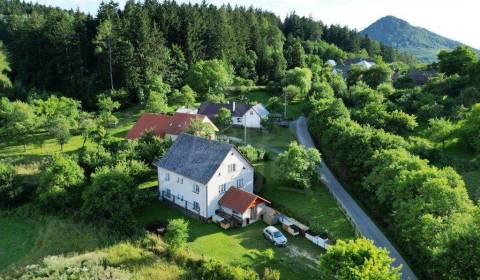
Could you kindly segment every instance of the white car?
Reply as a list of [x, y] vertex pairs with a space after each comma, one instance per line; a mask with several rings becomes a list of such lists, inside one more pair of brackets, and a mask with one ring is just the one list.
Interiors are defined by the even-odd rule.
[[266, 239], [270, 241], [276, 246], [286, 246], [287, 242], [287, 238], [276, 228], [273, 226], [267, 226], [263, 231], [263, 233]]

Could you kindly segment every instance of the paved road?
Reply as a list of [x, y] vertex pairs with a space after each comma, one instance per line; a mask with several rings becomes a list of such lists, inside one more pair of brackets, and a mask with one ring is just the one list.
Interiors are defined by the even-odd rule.
[[[390, 251], [390, 256], [395, 259], [394, 266], [402, 265], [402, 279], [409, 279], [413, 280], [417, 279], [413, 272], [399, 253], [382, 232], [369, 217], [359, 206], [346, 191], [342, 185], [338, 181], [326, 165], [322, 160], [319, 170], [322, 181], [333, 195], [339, 204], [350, 218], [357, 228], [360, 233], [367, 238], [373, 240], [377, 246], [386, 248]], [[299, 142], [308, 148], [316, 148], [307, 127], [307, 119], [303, 116], [294, 122], [294, 126]]]

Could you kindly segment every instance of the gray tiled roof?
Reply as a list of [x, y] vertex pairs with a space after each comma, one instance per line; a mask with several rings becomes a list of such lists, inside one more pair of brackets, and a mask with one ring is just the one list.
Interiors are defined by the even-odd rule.
[[232, 149], [233, 145], [218, 142], [184, 133], [179, 136], [164, 156], [157, 162], [157, 166], [187, 177], [202, 184], [206, 184], [213, 176], [215, 172], [228, 154], [228, 152]]

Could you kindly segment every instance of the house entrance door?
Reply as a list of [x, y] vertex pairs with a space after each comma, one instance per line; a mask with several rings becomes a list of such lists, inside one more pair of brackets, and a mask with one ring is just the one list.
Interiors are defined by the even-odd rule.
[[251, 210], [250, 213], [250, 219], [252, 220], [256, 220], [257, 218], [257, 207], [255, 206], [256, 207], [249, 209]]

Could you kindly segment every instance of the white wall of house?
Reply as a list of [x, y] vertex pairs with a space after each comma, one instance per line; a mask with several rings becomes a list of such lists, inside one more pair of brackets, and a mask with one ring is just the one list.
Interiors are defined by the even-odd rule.
[[[218, 202], [223, 195], [231, 186], [238, 186], [239, 180], [243, 181], [243, 190], [253, 193], [254, 175], [254, 169], [240, 154], [236, 149], [232, 148], [218, 169], [208, 183], [208, 217], [212, 216], [219, 207]], [[234, 164], [235, 164], [235, 171], [230, 171], [228, 166]], [[225, 184], [225, 192], [221, 192], [220, 191], [220, 186]]]
[[238, 125], [242, 126], [246, 125], [246, 127], [251, 128], [261, 128], [261, 118], [256, 111], [252, 108], [250, 110], [245, 113], [243, 117], [232, 117], [232, 121], [234, 125]]
[[[165, 198], [173, 202], [173, 201], [178, 205], [185, 208], [185, 207], [203, 217], [207, 217], [207, 211], [206, 207], [207, 203], [206, 199], [207, 197], [207, 190], [206, 186], [190, 179], [160, 167], [158, 169], [159, 192], [160, 196], [169, 192], [171, 193], [171, 198]], [[194, 192], [194, 185], [199, 185], [198, 193]], [[199, 206], [199, 211], [193, 208], [196, 201]]]
[[[196, 212], [193, 208], [194, 202], [198, 203], [200, 208], [199, 215], [205, 218], [210, 218], [215, 212], [219, 208], [218, 201], [231, 186], [237, 186], [242, 183], [244, 190], [253, 193], [254, 173], [254, 169], [240, 154], [236, 149], [232, 148], [218, 169], [210, 180], [206, 186], [190, 179], [160, 167], [157, 167], [158, 172], [159, 192], [160, 196], [170, 191], [171, 195], [170, 200], [182, 207], [187, 206], [188, 209]], [[194, 185], [199, 185], [199, 193], [194, 193]], [[220, 185], [225, 184], [225, 192], [220, 191]], [[234, 171], [228, 167], [234, 164], [236, 166]], [[175, 195], [175, 200], [173, 198]]]

